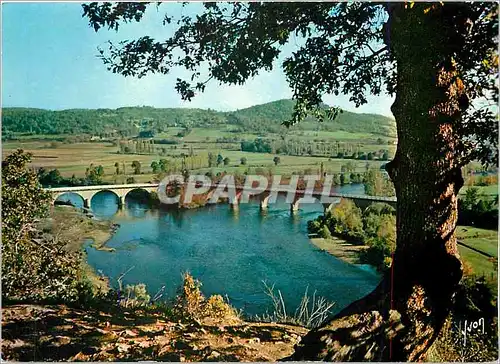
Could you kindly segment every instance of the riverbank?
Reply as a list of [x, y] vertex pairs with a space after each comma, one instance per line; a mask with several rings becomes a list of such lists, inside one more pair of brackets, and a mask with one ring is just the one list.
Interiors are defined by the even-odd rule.
[[364, 245], [356, 245], [349, 243], [342, 239], [334, 237], [328, 239], [322, 238], [311, 237], [310, 239], [311, 243], [321, 250], [326, 252], [332, 255], [341, 260], [351, 264], [360, 264], [359, 257], [360, 253], [368, 247]]
[[[71, 206], [60, 205], [51, 207], [48, 218], [42, 220], [39, 224], [39, 229], [45, 233], [67, 242], [66, 249], [71, 252], [83, 251], [83, 246], [86, 240], [92, 239], [92, 247], [98, 250], [109, 251], [114, 251], [114, 249], [106, 247], [106, 243], [114, 233], [119, 226], [109, 221], [95, 220], [79, 210]], [[84, 255], [81, 264], [82, 273], [84, 277], [90, 281], [92, 285], [97, 291], [106, 292], [109, 290], [108, 280], [98, 274], [88, 263]]]

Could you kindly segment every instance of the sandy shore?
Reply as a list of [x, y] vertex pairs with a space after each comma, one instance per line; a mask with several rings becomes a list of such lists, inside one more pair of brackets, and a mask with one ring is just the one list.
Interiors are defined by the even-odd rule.
[[346, 262], [353, 264], [359, 264], [359, 252], [367, 248], [365, 245], [355, 245], [348, 243], [344, 240], [336, 237], [332, 237], [331, 239], [317, 238], [310, 238], [310, 241], [317, 247], [321, 250], [325, 251], [334, 256]]

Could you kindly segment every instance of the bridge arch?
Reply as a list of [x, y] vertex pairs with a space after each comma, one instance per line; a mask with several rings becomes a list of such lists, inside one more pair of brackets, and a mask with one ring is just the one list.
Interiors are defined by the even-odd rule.
[[121, 205], [125, 205], [126, 201], [126, 199], [131, 197], [133, 194], [137, 194], [139, 193], [144, 196], [147, 197], [147, 201], [145, 202], [149, 202], [149, 198], [151, 194], [151, 192], [157, 192], [157, 190], [156, 189], [140, 187], [135, 187], [137, 188], [132, 188], [126, 191], [123, 191], [121, 195], [119, 196], [121, 203]]
[[57, 193], [53, 194], [53, 204], [55, 205], [59, 202], [70, 202], [73, 206], [77, 207], [81, 207], [80, 208], [85, 206], [85, 199], [80, 193], [76, 192], [59, 192], [61, 193]]
[[119, 194], [111, 189], [101, 189], [103, 190], [94, 191], [94, 192], [89, 198], [89, 206], [87, 207], [91, 208], [92, 204], [92, 200], [98, 195], [105, 193], [111, 194], [115, 196], [117, 205], [118, 205], [119, 208], [121, 205], [121, 199]]

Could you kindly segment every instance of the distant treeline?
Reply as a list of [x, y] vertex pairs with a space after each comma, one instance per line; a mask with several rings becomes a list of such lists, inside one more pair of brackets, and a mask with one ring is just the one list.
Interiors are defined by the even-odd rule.
[[282, 154], [296, 156], [326, 156], [338, 158], [365, 160], [373, 160], [377, 159], [385, 161], [389, 160], [389, 149], [384, 149], [376, 150], [366, 153], [360, 150], [362, 146], [358, 143], [331, 143], [319, 141], [289, 140], [287, 141], [258, 138], [253, 141], [241, 141], [241, 150], [247, 152], [263, 153]]
[[[156, 133], [163, 132], [170, 127], [183, 127], [181, 134], [188, 132], [193, 127], [215, 127], [223, 125], [230, 125], [230, 129], [236, 134], [242, 132], [250, 132], [259, 134], [278, 133], [286, 133], [288, 129], [281, 124], [290, 119], [294, 102], [290, 100], [281, 100], [232, 112], [221, 112], [210, 110], [178, 108], [129, 107], [114, 109], [75, 109], [56, 111], [28, 108], [3, 108], [2, 113], [2, 134], [4, 139], [14, 138], [16, 134], [22, 133], [34, 135], [81, 134], [90, 134], [106, 138], [111, 137], [127, 137], [139, 135], [142, 131], [143, 136], [150, 137]], [[311, 117], [294, 127], [295, 130], [336, 131], [358, 132], [376, 134], [382, 136], [395, 137], [395, 123], [393, 119], [384, 116], [371, 114], [358, 114], [345, 111], [335, 121], [320, 123]]]

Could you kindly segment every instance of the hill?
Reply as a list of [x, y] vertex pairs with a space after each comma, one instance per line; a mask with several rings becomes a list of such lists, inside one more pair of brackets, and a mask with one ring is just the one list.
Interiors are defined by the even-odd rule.
[[[140, 130], [149, 129], [161, 132], [172, 126], [189, 128], [196, 127], [215, 128], [226, 125], [237, 131], [256, 133], [281, 133], [287, 130], [281, 123], [290, 118], [294, 104], [294, 100], [280, 100], [231, 112], [223, 112], [211, 110], [182, 108], [125, 107], [116, 109], [73, 109], [57, 111], [29, 108], [3, 108], [2, 113], [2, 134], [6, 136], [20, 134], [40, 135], [45, 134], [101, 134], [113, 132], [117, 132], [123, 136], [136, 135]], [[395, 137], [395, 120], [384, 116], [375, 114], [361, 114], [345, 111], [335, 120], [321, 123], [310, 117], [297, 126], [297, 130], [362, 132], [387, 137]]]
[[[361, 132], [390, 137], [396, 137], [396, 129], [395, 120], [384, 115], [356, 113], [347, 111], [343, 111], [335, 120], [326, 122], [320, 123], [313, 117], [309, 117], [296, 127], [301, 130], [328, 131], [344, 131], [354, 133]], [[278, 126], [284, 121], [289, 120], [296, 101], [288, 99], [284, 99], [239, 110], [230, 114], [240, 119], [240, 123], [245, 126], [250, 126], [246, 131], [252, 131], [251, 127], [257, 120], [264, 125]], [[327, 104], [323, 106], [329, 107]]]

